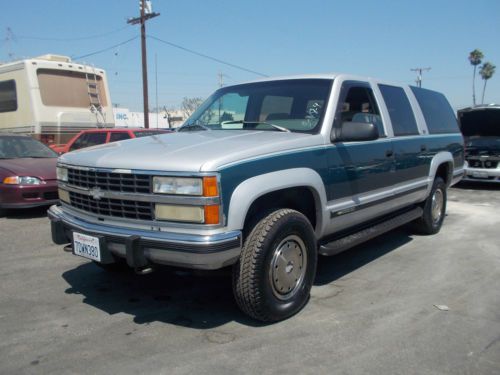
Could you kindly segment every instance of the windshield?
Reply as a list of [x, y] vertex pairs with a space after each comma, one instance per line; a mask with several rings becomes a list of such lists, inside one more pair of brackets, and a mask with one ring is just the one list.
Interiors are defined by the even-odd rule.
[[473, 136], [471, 137], [465, 137], [465, 145], [468, 151], [471, 152], [477, 149], [478, 150], [493, 151], [500, 152], [500, 137], [487, 137]]
[[217, 91], [196, 110], [186, 122], [180, 131], [195, 130], [253, 130], [286, 131], [310, 133], [315, 133], [319, 131], [331, 88], [332, 80], [322, 79], [297, 79], [289, 80], [251, 83], [224, 88]]
[[40, 142], [29, 137], [13, 136], [4, 136], [0, 138], [0, 159], [30, 158], [54, 158], [58, 156], [55, 152]]

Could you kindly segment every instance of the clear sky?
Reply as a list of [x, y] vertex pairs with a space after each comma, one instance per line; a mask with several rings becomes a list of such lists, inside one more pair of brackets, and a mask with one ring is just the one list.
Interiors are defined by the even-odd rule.
[[[400, 0], [358, 1], [322, 0], [153, 0], [153, 10], [162, 14], [147, 23], [147, 34], [181, 46], [270, 76], [309, 73], [343, 72], [370, 76], [396, 82], [414, 84], [416, 75], [409, 69], [419, 67], [432, 67], [423, 77], [423, 86], [443, 92], [456, 109], [472, 104], [472, 68], [467, 59], [469, 52], [476, 48], [483, 50], [485, 60], [497, 65], [497, 73], [488, 81], [485, 102], [500, 102], [500, 0], [426, 0], [412, 1]], [[134, 110], [142, 110], [142, 93], [140, 43], [139, 38], [115, 48], [106, 49], [139, 35], [139, 27], [126, 25], [127, 18], [139, 15], [139, 0], [0, 0], [0, 60], [29, 57], [50, 53], [77, 57], [105, 49], [105, 51], [79, 60], [105, 69], [108, 74], [112, 102]], [[155, 55], [157, 64], [159, 106], [178, 107], [184, 97], [206, 97], [218, 87], [218, 73], [224, 74], [225, 85], [251, 80], [260, 76], [200, 57], [148, 38], [148, 61], [151, 108], [155, 107]], [[479, 77], [476, 82], [476, 98], [481, 99], [483, 82]]]

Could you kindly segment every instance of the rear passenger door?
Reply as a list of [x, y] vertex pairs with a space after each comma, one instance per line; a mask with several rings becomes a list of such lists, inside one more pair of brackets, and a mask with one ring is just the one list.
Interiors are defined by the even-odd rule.
[[395, 160], [395, 174], [393, 179], [395, 187], [399, 187], [405, 190], [411, 190], [415, 188], [415, 184], [427, 177], [428, 172], [427, 147], [424, 139], [420, 134], [415, 116], [409, 100], [405, 91], [402, 87], [393, 86], [384, 84], [378, 84], [379, 88], [387, 109], [394, 133], [393, 144]]

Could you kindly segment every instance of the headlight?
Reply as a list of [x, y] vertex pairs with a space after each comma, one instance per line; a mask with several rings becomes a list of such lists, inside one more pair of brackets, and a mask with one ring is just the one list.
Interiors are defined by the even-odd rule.
[[61, 181], [66, 182], [68, 181], [68, 169], [64, 167], [57, 167], [56, 169], [57, 179]]
[[36, 177], [26, 176], [13, 176], [9, 177], [6, 177], [3, 181], [4, 184], [13, 185], [39, 185], [43, 183], [40, 179]]
[[203, 180], [200, 178], [192, 178], [170, 177], [162, 177], [155, 176], [153, 179], [153, 193], [171, 194], [188, 195], [192, 195], [201, 196], [203, 192]]

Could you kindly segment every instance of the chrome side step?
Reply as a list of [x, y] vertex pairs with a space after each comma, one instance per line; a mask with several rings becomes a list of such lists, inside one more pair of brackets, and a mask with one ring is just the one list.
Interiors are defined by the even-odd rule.
[[392, 218], [341, 238], [336, 239], [330, 242], [320, 245], [319, 252], [322, 255], [330, 256], [335, 255], [346, 250], [398, 227], [414, 220], [422, 216], [423, 212], [422, 207], [416, 207], [411, 210]]

